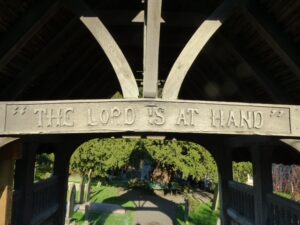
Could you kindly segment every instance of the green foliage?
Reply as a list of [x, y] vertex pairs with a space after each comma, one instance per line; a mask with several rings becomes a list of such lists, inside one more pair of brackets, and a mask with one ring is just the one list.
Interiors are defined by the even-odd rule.
[[144, 180], [136, 179], [138, 178], [132, 178], [134, 179], [130, 179], [128, 182], [128, 187], [131, 188], [142, 188], [144, 189], [148, 187], [148, 182]]
[[204, 203], [198, 201], [190, 198], [190, 202], [191, 206], [189, 214], [188, 223], [185, 223], [184, 218], [185, 213], [185, 209], [184, 204], [180, 205], [177, 210], [177, 223], [180, 225], [215, 225], [219, 216], [218, 213], [213, 211], [211, 207], [211, 205]]
[[246, 183], [248, 179], [248, 175], [250, 175], [250, 177], [253, 177], [253, 167], [251, 162], [242, 162], [236, 163], [238, 162], [233, 162], [233, 177], [234, 181], [241, 183]]
[[189, 142], [179, 141], [171, 140], [173, 141], [163, 140], [165, 141], [155, 140], [155, 141], [146, 139], [148, 140], [144, 140], [144, 147], [155, 161], [159, 162], [159, 166], [167, 170], [172, 174], [180, 173], [184, 179], [191, 177], [196, 180], [200, 180], [208, 177], [217, 182], [217, 170], [215, 162], [213, 158], [208, 151], [201, 146], [197, 144]]
[[93, 139], [81, 145], [76, 151], [73, 155], [71, 159], [71, 171], [79, 173], [87, 177], [89, 171], [92, 170], [92, 177], [98, 176], [103, 177], [107, 176], [110, 170], [120, 169], [124, 167], [129, 162], [129, 158], [135, 146], [137, 141], [130, 140], [126, 139]]
[[35, 174], [34, 178], [35, 182], [40, 182], [38, 181], [44, 180], [52, 176], [55, 157], [55, 156], [53, 153], [49, 154], [46, 153], [36, 154], [35, 170]]
[[113, 99], [123, 99], [123, 98], [122, 94], [118, 91], [110, 98]]
[[107, 176], [109, 171], [121, 169], [129, 165], [139, 168], [140, 159], [149, 161], [152, 165], [165, 171], [173, 178], [175, 175], [179, 175], [185, 179], [191, 177], [196, 180], [200, 180], [208, 177], [215, 182], [217, 181], [217, 171], [215, 162], [209, 152], [200, 145], [188, 142], [178, 141], [158, 140], [142, 139], [138, 140], [120, 139], [93, 139], [81, 145], [72, 156], [71, 163], [71, 168], [72, 172], [76, 172], [86, 176], [91, 168], [93, 172], [92, 177], [98, 176], [103, 177]]

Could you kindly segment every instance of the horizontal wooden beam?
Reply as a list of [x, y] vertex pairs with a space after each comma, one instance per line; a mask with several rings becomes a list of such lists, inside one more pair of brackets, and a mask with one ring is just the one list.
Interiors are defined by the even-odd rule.
[[[212, 9], [208, 9], [202, 12], [184, 12], [172, 11], [174, 12], [168, 11], [163, 11], [162, 14], [161, 22], [164, 23], [164, 26], [173, 27], [189, 28], [190, 27], [198, 27], [200, 22], [202, 22], [205, 18], [210, 13]], [[112, 27], [113, 26], [142, 26], [142, 23], [136, 23], [141, 22], [144, 20], [137, 21], [135, 17], [139, 12], [135, 10], [100, 10], [94, 9], [95, 14], [108, 26]], [[143, 16], [143, 14], [140, 13], [139, 16]], [[133, 24], [129, 23], [133, 21]]]
[[229, 208], [228, 210], [227, 208], [227, 213], [233, 221], [234, 221], [241, 225], [254, 225], [254, 223], [242, 215], [241, 215], [236, 211], [233, 209]]
[[172, 101], [160, 100], [140, 99], [138, 100], [90, 100], [62, 101], [28, 102], [4, 102], [0, 103], [0, 135], [48, 134], [91, 133], [122, 133], [126, 132], [185, 133], [226, 134], [241, 135], [260, 135], [267, 136], [300, 137], [300, 106], [289, 105], [254, 104], [196, 101]]

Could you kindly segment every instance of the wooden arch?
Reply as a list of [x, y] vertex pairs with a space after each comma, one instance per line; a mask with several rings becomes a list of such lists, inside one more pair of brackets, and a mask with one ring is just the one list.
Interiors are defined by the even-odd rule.
[[72, 1], [67, 5], [79, 16], [80, 16], [80, 20], [83, 24], [90, 32], [96, 40], [101, 47], [108, 58], [116, 74], [121, 87], [124, 98], [138, 98], [139, 92], [137, 84], [134, 75], [126, 58], [118, 45], [110, 33], [102, 22], [89, 8], [85, 3], [80, 0]]
[[211, 38], [217, 31], [221, 27], [223, 23], [231, 14], [236, 5], [234, 1], [230, 0], [225, 0], [206, 20], [202, 23], [188, 42], [180, 54], [172, 67], [170, 72], [167, 78], [165, 85], [163, 89], [162, 97], [165, 99], [177, 99], [178, 97], [181, 86], [186, 76], [188, 71], [191, 67], [193, 63], [204, 47]]

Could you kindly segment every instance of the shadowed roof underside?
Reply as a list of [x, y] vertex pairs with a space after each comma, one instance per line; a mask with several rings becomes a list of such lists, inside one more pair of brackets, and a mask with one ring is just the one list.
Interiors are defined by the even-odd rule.
[[[12, 100], [91, 99], [110, 98], [121, 89], [114, 71], [107, 57], [94, 38], [75, 15], [63, 5], [62, 1], [49, 1], [22, 0], [6, 1], [0, 0], [0, 100]], [[196, 59], [183, 83], [179, 96], [180, 99], [188, 99], [268, 103], [300, 104], [300, 59], [299, 55], [300, 29], [300, 4], [298, 0], [254, 0], [245, 8], [238, 8], [210, 40]], [[221, 2], [216, 0], [207, 2], [196, 0], [181, 1], [177, 0], [164, 0], [162, 7], [162, 16], [165, 22], [161, 26], [159, 69], [159, 90], [161, 90], [173, 64], [187, 42], [199, 26]], [[143, 24], [131, 22], [145, 6], [141, 1], [108, 0], [104, 1], [86, 0], [86, 4], [102, 21], [119, 45], [131, 67], [139, 86], [142, 87], [143, 69]]]

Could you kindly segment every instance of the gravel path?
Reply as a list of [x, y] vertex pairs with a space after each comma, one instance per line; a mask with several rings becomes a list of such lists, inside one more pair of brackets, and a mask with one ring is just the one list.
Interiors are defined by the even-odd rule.
[[178, 204], [184, 200], [177, 196], [161, 196], [154, 194], [133, 190], [135, 191], [130, 191], [125, 194], [127, 199], [134, 201], [136, 208], [134, 211], [134, 225], [176, 225], [176, 211]]

